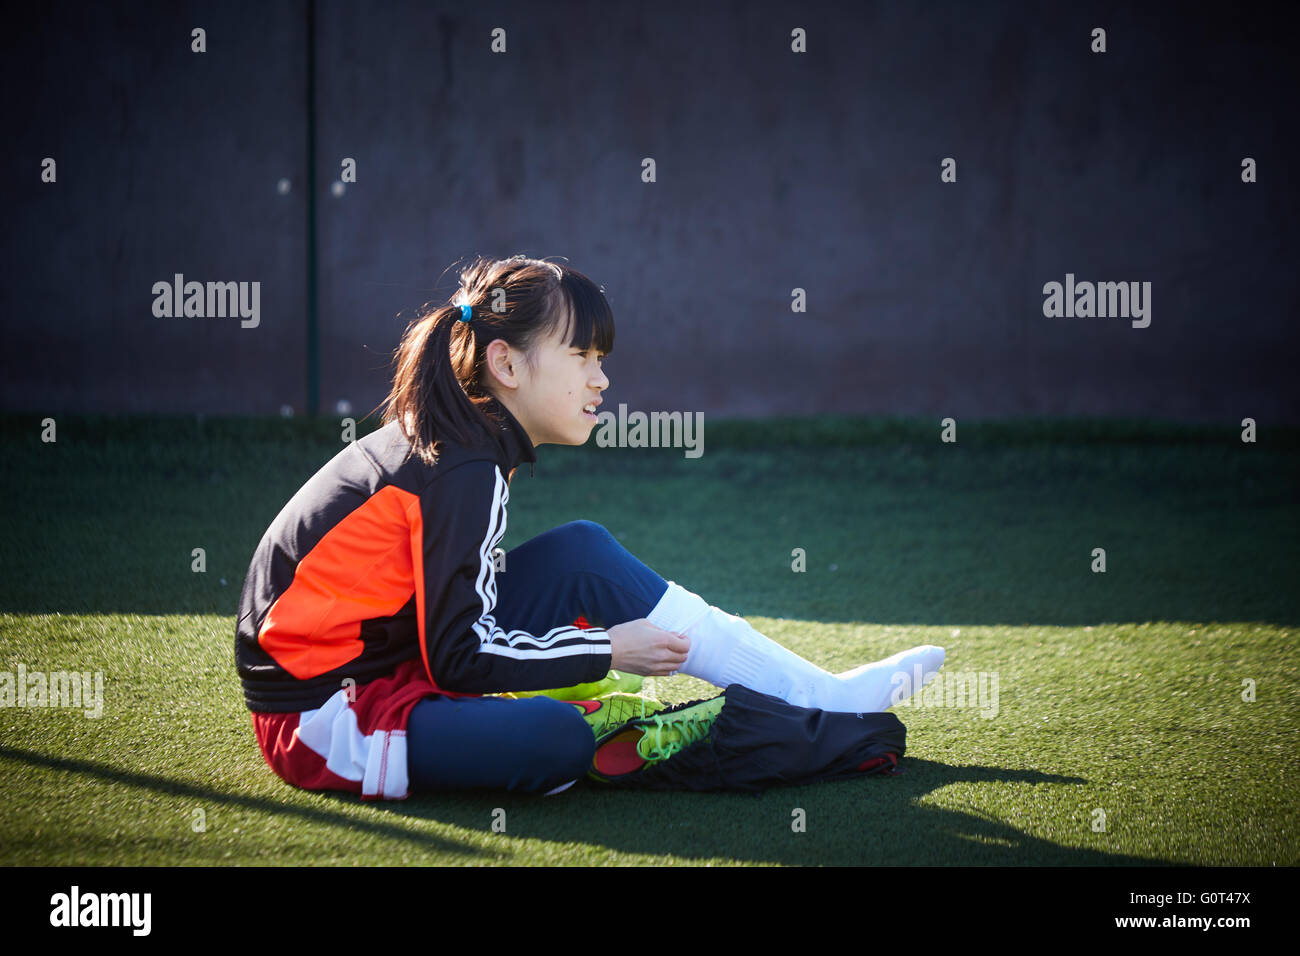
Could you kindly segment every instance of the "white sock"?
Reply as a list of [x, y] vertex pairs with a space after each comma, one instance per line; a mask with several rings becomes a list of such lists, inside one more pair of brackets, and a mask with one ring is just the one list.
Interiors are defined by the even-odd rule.
[[[711, 605], [696, 594], [670, 580], [667, 591], [646, 617], [653, 625], [688, 636], [692, 646], [680, 671], [722, 687], [737, 682], [759, 692], [770, 694], [795, 705], [831, 711], [857, 713], [880, 712], [910, 696], [935, 674], [945, 658], [943, 649], [929, 644], [903, 651], [884, 660], [860, 666], [841, 675], [833, 675], [759, 633], [743, 619]], [[922, 684], [913, 685], [918, 665]]]
[[934, 645], [921, 645], [897, 653], [887, 658], [835, 675], [839, 680], [856, 683], [868, 679], [883, 689], [888, 702], [878, 709], [882, 710], [902, 702], [917, 692], [936, 676], [946, 657], [945, 649]]

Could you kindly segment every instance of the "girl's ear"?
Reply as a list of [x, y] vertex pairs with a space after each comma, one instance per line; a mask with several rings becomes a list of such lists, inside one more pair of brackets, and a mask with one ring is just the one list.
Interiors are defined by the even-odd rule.
[[485, 348], [485, 362], [488, 372], [497, 382], [508, 387], [516, 387], [520, 384], [518, 380], [518, 367], [522, 360], [517, 353], [513, 353], [508, 344], [502, 339], [495, 339]]

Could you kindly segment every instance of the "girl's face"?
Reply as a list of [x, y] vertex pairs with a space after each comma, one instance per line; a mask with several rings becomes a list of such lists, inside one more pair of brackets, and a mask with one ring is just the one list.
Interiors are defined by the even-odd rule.
[[496, 394], [525, 429], [535, 447], [542, 444], [583, 445], [597, 421], [597, 416], [584, 410], [585, 405], [600, 405], [602, 393], [610, 384], [601, 367], [602, 354], [593, 346], [585, 352], [578, 347], [568, 345], [569, 330], [562, 326], [559, 333], [539, 343], [535, 349], [531, 367], [517, 351], [510, 351], [500, 339], [488, 346], [488, 363], [498, 372], [513, 370], [513, 375], [498, 374]]

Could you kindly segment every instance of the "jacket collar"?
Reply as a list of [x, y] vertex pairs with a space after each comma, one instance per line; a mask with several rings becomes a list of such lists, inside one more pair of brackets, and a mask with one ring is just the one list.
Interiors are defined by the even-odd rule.
[[493, 395], [484, 406], [490, 418], [494, 418], [500, 426], [493, 430], [493, 436], [504, 457], [507, 474], [511, 473], [522, 461], [530, 464], [530, 477], [532, 473], [532, 466], [537, 460], [535, 448], [527, 433], [507, 407]]

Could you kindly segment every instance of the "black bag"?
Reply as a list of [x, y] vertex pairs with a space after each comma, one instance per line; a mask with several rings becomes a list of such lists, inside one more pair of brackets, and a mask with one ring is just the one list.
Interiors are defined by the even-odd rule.
[[[893, 774], [905, 750], [906, 727], [894, 713], [840, 713], [796, 706], [740, 684], [730, 684], [723, 693], [726, 702], [704, 737], [659, 763], [605, 780], [609, 786], [659, 790], [723, 790], [761, 792], [772, 786], [796, 784], [875, 773]], [[660, 712], [669, 713], [699, 703], [698, 699]]]

